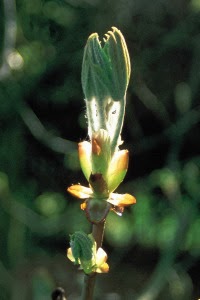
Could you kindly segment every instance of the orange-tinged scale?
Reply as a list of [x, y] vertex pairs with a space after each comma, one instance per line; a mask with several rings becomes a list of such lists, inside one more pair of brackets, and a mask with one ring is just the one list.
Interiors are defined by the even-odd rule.
[[97, 273], [107, 273], [109, 270], [109, 265], [107, 263], [103, 263], [100, 268], [99, 266], [96, 270]]
[[126, 172], [128, 168], [129, 153], [128, 150], [122, 150], [115, 153], [113, 158], [111, 161], [107, 176], [107, 182], [110, 193], [111, 192], [115, 190], [123, 180], [126, 174]]
[[70, 194], [78, 198], [82, 199], [86, 199], [92, 196], [93, 193], [91, 189], [80, 185], [73, 185], [71, 186], [66, 190], [70, 193]]
[[87, 204], [85, 202], [80, 205], [80, 206], [82, 210], [85, 210], [87, 206]]
[[92, 138], [92, 153], [98, 155], [100, 155], [101, 151], [101, 148], [98, 143], [96, 139], [94, 138]]
[[110, 172], [112, 173], [112, 169], [115, 170], [120, 171], [129, 169], [128, 168], [129, 154], [128, 150], [121, 150], [115, 153], [113, 158], [111, 162]]
[[131, 205], [136, 203], [136, 199], [135, 197], [131, 195], [126, 193], [127, 194], [121, 194], [111, 193], [111, 197], [106, 201], [108, 202], [114, 205], [114, 206], [123, 207]]
[[89, 142], [85, 141], [78, 144], [78, 150], [79, 158], [82, 170], [87, 180], [89, 180], [89, 177], [91, 173], [91, 144]]
[[73, 263], [75, 260], [72, 253], [72, 249], [70, 248], [68, 248], [67, 250], [67, 254], [66, 252], [68, 259], [70, 259]]
[[91, 144], [89, 142], [86, 141], [78, 143], [78, 148], [79, 156], [86, 155], [91, 152]]

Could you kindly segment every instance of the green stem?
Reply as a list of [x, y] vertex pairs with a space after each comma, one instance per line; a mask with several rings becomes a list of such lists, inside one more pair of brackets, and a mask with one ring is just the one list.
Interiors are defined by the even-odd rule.
[[86, 274], [85, 273], [84, 280], [82, 293], [82, 297], [81, 300], [92, 300], [93, 298], [94, 289], [95, 285], [96, 273], [93, 273], [88, 275]]
[[105, 221], [101, 222], [97, 224], [93, 224], [92, 229], [92, 234], [95, 240], [97, 245], [97, 249], [101, 247], [102, 246], [104, 231], [105, 225]]
[[[92, 300], [93, 298], [94, 289], [95, 285], [96, 275], [98, 273], [92, 273], [88, 275], [86, 273], [84, 277], [84, 282], [83, 287], [82, 296], [81, 300]], [[103, 238], [105, 225], [105, 221], [97, 224], [93, 224], [92, 227], [92, 234], [95, 240], [97, 245], [97, 250], [102, 244]]]

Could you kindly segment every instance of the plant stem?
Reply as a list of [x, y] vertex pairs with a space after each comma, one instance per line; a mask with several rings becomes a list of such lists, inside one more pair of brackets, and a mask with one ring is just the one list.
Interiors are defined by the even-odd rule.
[[104, 221], [102, 222], [101, 222], [97, 224], [93, 224], [92, 227], [92, 234], [95, 240], [97, 245], [97, 249], [102, 246], [103, 236], [104, 235], [105, 221]]
[[94, 287], [95, 285], [96, 273], [93, 273], [88, 275], [86, 274], [85, 273], [84, 280], [82, 293], [82, 297], [81, 300], [92, 300], [93, 298]]
[[[88, 275], [86, 274], [85, 273], [84, 280], [82, 295], [82, 300], [91, 300], [93, 299], [93, 295], [95, 284], [96, 274], [98, 273], [93, 273], [91, 274]], [[97, 245], [97, 250], [102, 244], [103, 238], [105, 225], [105, 221], [102, 222], [97, 224], [93, 224], [92, 227], [92, 234], [95, 240]]]

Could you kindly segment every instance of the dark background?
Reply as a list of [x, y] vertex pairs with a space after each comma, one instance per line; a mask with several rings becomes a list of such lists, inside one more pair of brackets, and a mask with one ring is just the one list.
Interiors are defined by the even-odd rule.
[[199, 131], [200, 127], [200, 0], [158, 0], [154, 1], [140, 0], [92, 0], [16, 0], [0, 0], [0, 300], [47, 300], [56, 286], [63, 286], [69, 299], [79, 299], [82, 282], [82, 273], [67, 260], [65, 253], [69, 243], [69, 235], [78, 230], [90, 231], [90, 226], [79, 206], [79, 201], [68, 195], [65, 189], [73, 183], [87, 184], [80, 170], [76, 149], [77, 143], [87, 138], [87, 123], [80, 78], [83, 50], [88, 36], [93, 32], [98, 32], [101, 40], [112, 25], [118, 27], [125, 36], [131, 58], [132, 72], [127, 98], [126, 116], [122, 134], [124, 142], [122, 149], [129, 149], [130, 161], [128, 173], [118, 192], [127, 192], [136, 196], [137, 204], [126, 210], [121, 218], [110, 212], [106, 226], [104, 247], [109, 256], [110, 273], [98, 276], [95, 299], [178, 300], [198, 299], [200, 295], [200, 157]]

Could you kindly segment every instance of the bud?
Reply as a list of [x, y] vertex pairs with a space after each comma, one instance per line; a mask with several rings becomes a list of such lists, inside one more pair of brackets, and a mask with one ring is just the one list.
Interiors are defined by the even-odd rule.
[[85, 272], [86, 273], [90, 273], [94, 264], [94, 255], [93, 250], [95, 243], [95, 242], [92, 236], [80, 231], [78, 231], [71, 235], [70, 238], [71, 253], [74, 259], [74, 263], [77, 264], [81, 264]]
[[110, 149], [112, 155], [121, 142], [121, 136], [120, 136], [123, 123], [125, 110], [126, 92], [130, 77], [130, 60], [125, 40], [121, 32], [116, 28], [112, 26], [112, 31], [108, 31], [104, 39], [104, 44], [102, 47], [97, 32], [90, 35], [86, 44], [84, 54], [82, 66], [82, 85], [86, 100], [87, 115], [88, 121], [88, 132], [90, 139], [92, 139], [92, 135], [102, 129], [105, 130], [110, 138]]
[[[73, 185], [67, 189], [68, 192], [79, 199], [86, 199], [81, 205], [81, 209], [85, 210], [88, 220], [92, 223], [97, 224], [105, 220], [110, 209], [121, 215], [125, 206], [128, 206], [136, 203], [136, 199], [132, 196], [128, 194], [121, 195], [113, 193], [123, 180], [127, 172], [129, 155], [127, 150], [119, 150], [119, 146], [122, 144], [121, 137], [121, 131], [124, 118], [126, 99], [126, 92], [130, 76], [130, 61], [126, 43], [122, 34], [117, 28], [112, 27], [112, 31], [109, 31], [105, 36], [103, 47], [96, 32], [88, 38], [85, 48], [82, 67], [82, 83], [86, 104], [88, 123], [88, 129], [89, 141], [79, 142], [78, 149], [79, 157], [81, 168], [89, 184], [89, 188], [79, 185]], [[78, 252], [81, 249], [77, 248]]]
[[104, 39], [104, 46], [102, 47], [97, 33], [94, 33], [89, 36], [87, 43], [85, 47], [83, 62], [82, 67], [82, 85], [83, 89], [86, 99], [90, 101], [94, 98], [98, 98], [101, 102], [102, 100], [107, 98], [111, 98], [115, 101], [119, 101], [121, 99], [125, 96], [130, 76], [130, 61], [128, 52], [125, 40], [120, 30], [112, 26], [112, 31], [108, 31]]
[[70, 238], [70, 246], [72, 247], [67, 250], [67, 257], [76, 264], [80, 264], [80, 266], [86, 274], [90, 274], [94, 272], [101, 273], [107, 273], [109, 269], [109, 267], [107, 263], [106, 264], [107, 259], [107, 255], [105, 251], [101, 248], [97, 248], [96, 243], [92, 235], [90, 234], [88, 235], [83, 232], [79, 231], [78, 231], [71, 235]]

